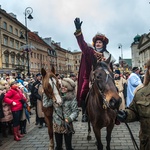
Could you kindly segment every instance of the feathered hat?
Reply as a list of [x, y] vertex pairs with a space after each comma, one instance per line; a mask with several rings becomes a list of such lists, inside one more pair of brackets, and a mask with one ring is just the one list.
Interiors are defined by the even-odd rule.
[[67, 88], [69, 92], [70, 91], [73, 91], [74, 90], [76, 85], [74, 81], [70, 78], [63, 78], [62, 82], [61, 80], [63, 86]]
[[97, 40], [101, 40], [105, 46], [106, 45], [110, 42], [109, 41], [108, 39], [104, 34], [98, 33], [93, 37], [93, 44], [92, 44], [95, 48], [95, 44]]

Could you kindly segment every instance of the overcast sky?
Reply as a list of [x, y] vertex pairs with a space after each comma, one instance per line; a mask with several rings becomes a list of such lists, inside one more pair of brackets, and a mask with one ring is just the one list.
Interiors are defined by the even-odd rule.
[[9, 13], [11, 12], [17, 15], [17, 19], [22, 23], [25, 24], [25, 17], [24, 12], [27, 7], [33, 7], [33, 12], [32, 16], [35, 18], [31, 21], [27, 20], [28, 28], [32, 31], [38, 31], [40, 37], [44, 38], [46, 37], [50, 37], [56, 42], [61, 42], [61, 47], [72, 51], [79, 50], [79, 48], [74, 35], [75, 28], [74, 23], [74, 19], [78, 16], [83, 22], [82, 29], [86, 43], [92, 43], [92, 39], [94, 35], [98, 32], [105, 34], [108, 37], [109, 41], [107, 48], [117, 60], [118, 62], [118, 57], [121, 56], [121, 51], [118, 47], [118, 44], [121, 43], [123, 52], [123, 58], [131, 58], [131, 49], [130, 47], [134, 37], [138, 34], [141, 35], [149, 32], [150, 26], [150, 21], [149, 23], [150, 15], [150, 7], [149, 0], [124, 0], [126, 1], [118, 0], [0, 0], [1, 8], [5, 10]]

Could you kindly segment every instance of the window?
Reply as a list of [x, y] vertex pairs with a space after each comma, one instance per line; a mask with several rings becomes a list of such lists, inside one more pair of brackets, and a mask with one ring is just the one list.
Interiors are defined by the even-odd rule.
[[8, 46], [8, 37], [4, 37], [4, 45]]
[[14, 48], [14, 40], [12, 39], [10, 39], [10, 47]]
[[5, 58], [6, 67], [9, 67], [9, 54], [8, 56], [6, 53]]
[[15, 33], [18, 37], [18, 29], [15, 29]]
[[20, 58], [18, 57], [16, 57], [16, 61], [17, 65], [20, 65]]
[[13, 68], [15, 65], [15, 58], [12, 54], [11, 58], [11, 62]]
[[39, 54], [37, 54], [37, 59], [39, 59]]
[[10, 24], [9, 29], [9, 30], [12, 34], [13, 32], [13, 28]]
[[3, 27], [6, 31], [7, 29], [7, 23], [5, 22], [3, 22]]
[[19, 49], [19, 43], [20, 42], [16, 41], [16, 49]]

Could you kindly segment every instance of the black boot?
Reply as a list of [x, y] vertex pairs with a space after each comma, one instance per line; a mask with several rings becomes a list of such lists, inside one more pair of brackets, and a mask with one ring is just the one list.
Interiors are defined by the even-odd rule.
[[88, 122], [88, 118], [86, 112], [86, 104], [84, 100], [83, 99], [81, 104], [82, 106], [82, 122]]
[[8, 125], [8, 133], [11, 135], [13, 135], [13, 131], [12, 122], [9, 122]]
[[66, 150], [74, 150], [72, 147], [72, 133], [68, 133], [70, 134], [64, 134], [64, 135], [65, 140]]
[[4, 137], [8, 137], [7, 132], [7, 126], [5, 122], [4, 121], [1, 125], [2, 129], [2, 136]]
[[55, 133], [55, 136], [56, 146], [55, 150], [63, 150], [62, 146], [63, 138], [63, 134]]
[[40, 121], [39, 128], [41, 128], [43, 127], [43, 118], [39, 118], [39, 123]]
[[23, 134], [24, 134], [24, 121], [20, 121], [20, 133]]
[[23, 126], [24, 126], [23, 130], [23, 134], [24, 134], [28, 133], [26, 131], [26, 125], [27, 121], [26, 118], [23, 122]]

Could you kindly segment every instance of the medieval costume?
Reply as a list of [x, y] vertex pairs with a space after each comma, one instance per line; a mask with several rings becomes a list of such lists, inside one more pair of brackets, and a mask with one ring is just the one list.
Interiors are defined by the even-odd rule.
[[[74, 33], [77, 39], [78, 44], [82, 52], [81, 61], [79, 69], [78, 78], [78, 83], [77, 96], [78, 106], [81, 106], [82, 108], [82, 115], [83, 113], [82, 122], [86, 121], [88, 120], [84, 117], [85, 115], [85, 99], [87, 94], [89, 90], [89, 81], [90, 73], [92, 69], [93, 59], [93, 57], [97, 57], [97, 60], [101, 61], [102, 60], [107, 60], [107, 58], [111, 57], [111, 62], [113, 63], [115, 60], [112, 55], [110, 57], [110, 53], [106, 50], [106, 45], [107, 45], [109, 41], [107, 37], [106, 36], [102, 34], [98, 34], [93, 37], [93, 46], [89, 46], [84, 40], [83, 33], [82, 35], [81, 29], [81, 25], [82, 23], [79, 18], [76, 18], [74, 22], [76, 27], [76, 32]], [[96, 45], [95, 45], [98, 40], [102, 41], [103, 45], [103, 47], [99, 49], [100, 48], [96, 48]]]

